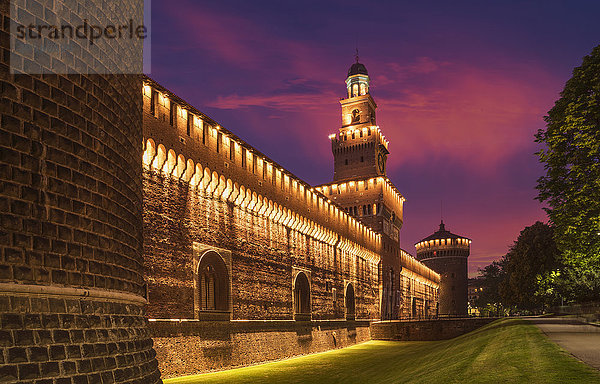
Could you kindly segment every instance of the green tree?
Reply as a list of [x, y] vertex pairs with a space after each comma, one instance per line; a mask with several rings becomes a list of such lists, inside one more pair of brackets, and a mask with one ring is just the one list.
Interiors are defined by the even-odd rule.
[[529, 310], [541, 309], [545, 306], [555, 304], [556, 295], [550, 294], [545, 295], [540, 287], [541, 277], [559, 268], [561, 256], [554, 241], [552, 227], [539, 221], [534, 224], [522, 230], [516, 240], [502, 260], [502, 266], [503, 278], [499, 284], [501, 302], [506, 306]]
[[501, 311], [501, 300], [499, 287], [505, 277], [503, 270], [502, 261], [494, 261], [482, 269], [479, 270], [482, 290], [478, 298], [474, 303], [480, 310], [480, 312], [486, 315], [497, 316]]
[[562, 274], [564, 285], [562, 289], [570, 298], [580, 301], [600, 299], [600, 46], [593, 49], [592, 53], [584, 58], [581, 66], [574, 69], [572, 77], [566, 84], [554, 106], [545, 118], [547, 127], [536, 134], [536, 141], [546, 147], [537, 153], [544, 166], [546, 174], [538, 180], [538, 199], [547, 204], [546, 210], [554, 230], [556, 242], [564, 257], [564, 267]]

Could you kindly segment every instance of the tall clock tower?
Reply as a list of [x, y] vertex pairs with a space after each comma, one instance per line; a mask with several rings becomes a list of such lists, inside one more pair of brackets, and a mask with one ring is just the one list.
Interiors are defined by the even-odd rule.
[[370, 80], [366, 67], [358, 61], [358, 56], [349, 69], [345, 82], [347, 94], [341, 101], [341, 126], [338, 132], [330, 135], [334, 162], [334, 175], [333, 182], [317, 186], [316, 189], [338, 204], [351, 216], [381, 235], [381, 261], [379, 266], [380, 286], [380, 318], [385, 319], [396, 319], [409, 304], [402, 301], [401, 275], [404, 267], [402, 253], [399, 242], [399, 232], [403, 222], [403, 206], [405, 199], [387, 176], [386, 171], [386, 162], [388, 154], [388, 142], [376, 122], [376, 112], [377, 106], [370, 92]]
[[347, 97], [340, 100], [341, 108], [341, 127], [339, 131], [339, 140], [332, 140], [332, 149], [334, 156], [334, 181], [338, 181], [363, 177], [386, 176], [385, 166], [388, 153], [387, 142], [381, 133], [376, 123], [376, 104], [370, 93], [370, 81], [366, 67], [358, 61], [358, 55], [356, 61], [348, 70], [348, 75], [346, 79]]

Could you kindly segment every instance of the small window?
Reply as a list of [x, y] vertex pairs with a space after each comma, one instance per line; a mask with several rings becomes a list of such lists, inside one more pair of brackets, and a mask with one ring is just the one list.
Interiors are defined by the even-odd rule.
[[364, 162], [364, 158], [362, 155], [360, 158], [361, 163], [362, 162]]
[[187, 136], [191, 136], [192, 122], [193, 118], [192, 114], [188, 111], [187, 112]]
[[170, 104], [170, 125], [172, 126], [176, 126], [176, 113], [177, 105], [171, 101]]
[[345, 159], [345, 165], [348, 165], [348, 159]]
[[202, 142], [204, 145], [208, 145], [208, 137], [209, 127], [210, 127], [208, 124], [204, 123], [203, 126]]
[[216, 149], [217, 153], [220, 153], [221, 151], [222, 141], [223, 139], [222, 134], [220, 131], [217, 135], [217, 145]]
[[156, 105], [158, 97], [158, 93], [153, 88], [151, 92], [150, 105], [150, 112], [154, 117], [156, 113]]
[[246, 153], [246, 149], [244, 148], [242, 148], [242, 166], [245, 170], [246, 166], [246, 162], [247, 162], [246, 156], [247, 158]]
[[337, 301], [337, 290], [336, 288], [332, 288], [332, 299], [334, 303]]
[[229, 152], [230, 150], [229, 157], [230, 161], [234, 162], [235, 156], [235, 143], [232, 139], [232, 141], [230, 141], [230, 147]]

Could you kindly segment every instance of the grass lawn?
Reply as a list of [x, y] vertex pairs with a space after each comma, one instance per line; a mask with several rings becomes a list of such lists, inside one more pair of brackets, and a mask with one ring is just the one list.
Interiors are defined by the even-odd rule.
[[475, 331], [451, 340], [428, 342], [407, 342], [373, 341], [342, 349], [270, 363], [225, 371], [165, 380], [164, 384], [203, 383], [383, 383], [594, 383], [600, 383], [600, 373], [575, 359], [546, 338], [537, 327], [518, 319], [506, 319], [497, 321]]

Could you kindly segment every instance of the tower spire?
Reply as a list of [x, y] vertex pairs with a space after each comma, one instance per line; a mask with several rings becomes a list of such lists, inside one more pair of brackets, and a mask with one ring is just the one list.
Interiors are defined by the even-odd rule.
[[356, 63], [359, 63], [359, 56], [358, 45], [356, 48], [355, 57]]

